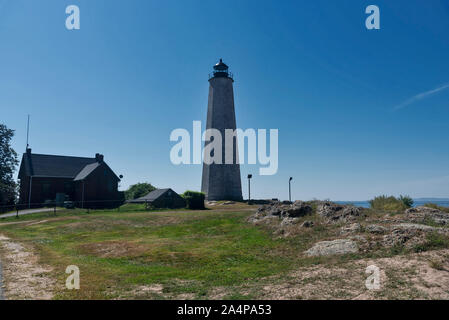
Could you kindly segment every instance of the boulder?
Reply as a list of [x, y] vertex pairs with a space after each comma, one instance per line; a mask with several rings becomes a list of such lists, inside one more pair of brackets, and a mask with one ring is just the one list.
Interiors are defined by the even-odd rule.
[[339, 239], [331, 241], [324, 241], [316, 243], [313, 247], [306, 251], [307, 256], [326, 256], [339, 254], [343, 254], [354, 253], [358, 252], [358, 247], [355, 241], [347, 239]]
[[336, 213], [342, 210], [343, 210], [344, 206], [342, 205], [335, 204], [330, 202], [323, 202], [318, 205], [317, 212], [320, 216], [328, 218], [330, 218], [336, 215]]
[[300, 201], [296, 201], [283, 211], [287, 217], [300, 217], [312, 214], [313, 210], [311, 206], [306, 204], [305, 202]]
[[345, 205], [341, 205], [330, 202], [323, 202], [318, 205], [317, 212], [319, 215], [325, 218], [330, 222], [350, 221], [355, 219], [356, 217], [361, 216], [363, 208]]

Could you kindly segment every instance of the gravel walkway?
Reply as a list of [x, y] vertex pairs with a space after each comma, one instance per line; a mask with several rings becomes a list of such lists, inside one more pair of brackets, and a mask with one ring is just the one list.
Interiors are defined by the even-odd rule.
[[[41, 208], [39, 209], [31, 209], [23, 210], [19, 211], [19, 216], [22, 215], [32, 214], [34, 213], [47, 212], [54, 211], [54, 208]], [[1, 214], [0, 215], [0, 219], [3, 218], [14, 217], [18, 213], [14, 212], [13, 213]]]

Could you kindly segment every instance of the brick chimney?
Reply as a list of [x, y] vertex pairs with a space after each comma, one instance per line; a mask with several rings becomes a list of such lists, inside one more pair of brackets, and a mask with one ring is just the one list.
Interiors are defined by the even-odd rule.
[[104, 160], [104, 155], [97, 153], [96, 152], [95, 158], [97, 162], [102, 163]]

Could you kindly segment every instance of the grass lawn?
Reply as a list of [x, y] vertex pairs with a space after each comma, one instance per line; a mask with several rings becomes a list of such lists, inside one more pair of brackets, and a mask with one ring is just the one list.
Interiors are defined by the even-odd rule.
[[[408, 269], [427, 268], [427, 258], [434, 267], [425, 274], [432, 275], [438, 267], [444, 272], [449, 256], [445, 251], [441, 257], [430, 252], [425, 258], [413, 258], [414, 268], [407, 265], [411, 253], [449, 248], [448, 238], [430, 234], [428, 241], [419, 247], [419, 251], [411, 249], [374, 247], [367, 251], [342, 255], [309, 257], [303, 253], [317, 242], [345, 237], [341, 235], [341, 224], [325, 224], [317, 214], [302, 217], [297, 225], [298, 232], [292, 236], [287, 237], [274, 233], [268, 224], [256, 226], [245, 221], [257, 207], [239, 203], [228, 205], [220, 203], [202, 211], [178, 210], [145, 211], [142, 206], [128, 205], [120, 209], [99, 211], [65, 210], [32, 214], [15, 218], [0, 219], [0, 234], [24, 246], [38, 257], [38, 264], [52, 267], [51, 277], [57, 282], [53, 291], [55, 299], [260, 299], [268, 297], [276, 299], [287, 297], [291, 299], [353, 298], [365, 293], [366, 268], [375, 258], [390, 279], [380, 292], [371, 293], [371, 298], [423, 298], [432, 297], [432, 293], [417, 293], [418, 288], [437, 286], [441, 280], [432, 279], [417, 283], [414, 275]], [[64, 286], [68, 275], [64, 272], [69, 264], [78, 266], [81, 273], [81, 290], [67, 290]], [[369, 211], [370, 223], [376, 222], [385, 223], [385, 213]], [[314, 222], [314, 228], [301, 228], [301, 223], [307, 220]], [[366, 233], [364, 237], [374, 237]]]
[[[193, 298], [206, 298], [213, 294], [213, 288], [225, 286], [237, 286], [243, 283], [290, 270], [294, 260], [278, 253], [288, 250], [289, 244], [284, 240], [274, 240], [269, 232], [246, 223], [245, 219], [252, 212], [247, 210], [215, 210], [191, 211], [185, 210], [152, 212], [134, 211], [93, 211], [89, 214], [70, 210], [58, 212], [56, 216], [51, 213], [42, 213], [16, 218], [4, 219], [0, 221], [0, 233], [33, 248], [40, 257], [40, 263], [54, 267], [53, 275], [58, 282], [56, 298], [100, 299], [105, 298], [161, 298], [183, 294], [188, 294]], [[81, 272], [81, 290], [68, 291], [64, 286], [66, 277], [65, 270], [68, 265], [77, 265]], [[154, 290], [139, 292], [138, 287], [156, 285], [163, 285], [163, 292], [159, 293]], [[38, 221], [47, 220], [37, 224], [3, 224], [9, 222]], [[228, 298], [237, 298], [231, 292]]]

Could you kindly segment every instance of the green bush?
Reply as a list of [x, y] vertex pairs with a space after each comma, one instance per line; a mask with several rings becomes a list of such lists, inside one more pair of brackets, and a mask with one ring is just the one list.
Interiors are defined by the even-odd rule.
[[400, 202], [401, 200], [402, 202], [407, 208], [411, 208], [413, 206], [414, 202], [412, 198], [406, 195], [405, 196], [401, 195], [399, 198]]
[[191, 191], [187, 191], [182, 194], [182, 197], [185, 199], [186, 203], [188, 209], [205, 209], [204, 202], [205, 198], [205, 194], [200, 192]]
[[125, 192], [125, 196], [126, 200], [133, 200], [142, 197], [155, 190], [157, 189], [149, 183], [136, 183], [138, 184], [131, 185]]
[[371, 208], [376, 210], [389, 211], [402, 211], [409, 208], [413, 205], [413, 201], [410, 197], [406, 196], [401, 196], [398, 198], [391, 196], [382, 195], [374, 198], [374, 199], [369, 201]]

